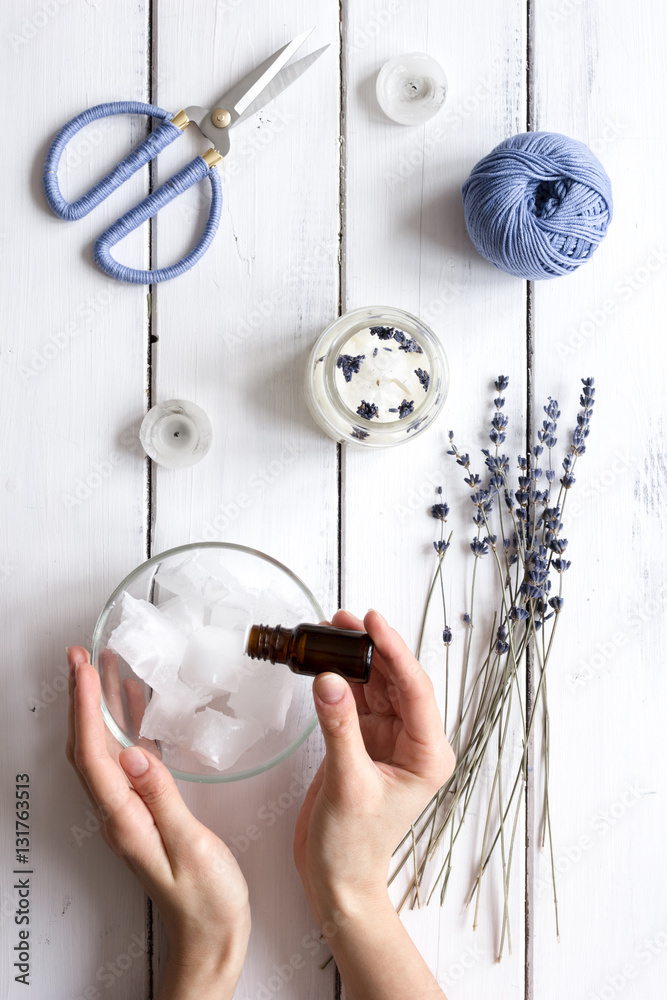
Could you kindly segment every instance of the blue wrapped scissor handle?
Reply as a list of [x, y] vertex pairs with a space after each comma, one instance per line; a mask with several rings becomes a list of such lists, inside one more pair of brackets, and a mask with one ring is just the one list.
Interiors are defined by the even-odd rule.
[[[115, 279], [136, 284], [151, 284], [174, 278], [191, 268], [203, 255], [211, 244], [219, 225], [222, 203], [221, 181], [216, 167], [210, 167], [201, 156], [197, 156], [181, 170], [121, 217], [100, 235], [94, 245], [93, 254], [95, 262], [106, 274]], [[43, 185], [47, 202], [56, 215], [67, 221], [78, 220], [86, 215], [141, 167], [153, 160], [163, 149], [182, 134], [182, 130], [172, 123], [170, 113], [161, 108], [140, 102], [123, 101], [99, 104], [76, 116], [59, 131], [49, 148], [43, 170]], [[121, 264], [112, 257], [111, 250], [122, 238], [153, 216], [167, 203], [204, 178], [208, 178], [211, 185], [211, 204], [208, 219], [201, 236], [195, 247], [179, 261], [167, 267], [149, 270], [135, 269]], [[119, 163], [85, 194], [72, 203], [65, 201], [58, 182], [57, 172], [62, 153], [70, 140], [79, 130], [95, 120], [118, 114], [140, 114], [160, 119], [160, 124]]]

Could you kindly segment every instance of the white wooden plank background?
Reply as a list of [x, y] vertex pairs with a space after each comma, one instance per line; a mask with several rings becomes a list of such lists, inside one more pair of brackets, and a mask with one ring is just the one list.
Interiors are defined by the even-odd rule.
[[665, 633], [665, 564], [663, 383], [667, 357], [665, 342], [665, 208], [653, 195], [661, 186], [666, 164], [661, 125], [666, 113], [664, 38], [667, 18], [663, 5], [644, 4], [638, 17], [622, 6], [594, 2], [535, 9], [535, 128], [566, 132], [589, 143], [605, 164], [614, 186], [615, 216], [607, 239], [589, 266], [559, 284], [541, 283], [535, 290], [536, 400], [553, 393], [572, 411], [578, 376], [595, 375], [600, 396], [588, 452], [581, 463], [566, 530], [573, 542], [567, 612], [551, 679], [555, 852], [560, 873], [561, 944], [555, 944], [550, 894], [543, 889], [547, 858], [538, 858], [535, 899], [535, 995], [546, 1000], [560, 996], [645, 998], [664, 996], [667, 873], [661, 856], [665, 823], [665, 742], [662, 711], [667, 695], [661, 643]]
[[[444, 451], [449, 426], [470, 450], [483, 445], [493, 376], [508, 373], [512, 449], [522, 449], [528, 399], [559, 396], [564, 437], [577, 405], [579, 376], [595, 374], [600, 394], [591, 441], [567, 520], [573, 560], [568, 605], [551, 670], [552, 800], [562, 939], [555, 943], [546, 856], [530, 849], [527, 881], [519, 851], [512, 900], [513, 955], [494, 964], [501, 900], [488, 882], [477, 934], [459, 904], [470, 883], [483, 817], [472, 813], [444, 910], [407, 911], [405, 922], [451, 1000], [486, 995], [544, 1000], [565, 994], [599, 1000], [661, 996], [667, 935], [661, 853], [664, 807], [663, 679], [659, 654], [664, 615], [664, 475], [661, 377], [664, 369], [664, 199], [664, 10], [653, 0], [636, 10], [594, 0], [438, 2], [299, 0], [161, 0], [119, 5], [13, 1], [4, 5], [2, 79], [7, 108], [4, 217], [1, 226], [4, 290], [0, 303], [1, 403], [5, 440], [1, 472], [0, 570], [5, 696], [0, 704], [2, 831], [0, 1000], [24, 995], [13, 979], [13, 783], [16, 772], [31, 772], [33, 801], [33, 996], [151, 997], [159, 984], [165, 944], [142, 894], [90, 827], [87, 804], [64, 760], [64, 646], [88, 638], [108, 591], [146, 555], [181, 542], [215, 538], [255, 545], [291, 565], [330, 612], [339, 598], [357, 614], [374, 604], [414, 642], [432, 561], [432, 525], [425, 512], [441, 482], [462, 524], [463, 502], [457, 471]], [[115, 285], [89, 259], [92, 239], [149, 188], [145, 170], [86, 219], [68, 226], [51, 216], [41, 194], [41, 166], [49, 140], [68, 117], [101, 100], [149, 99], [169, 109], [209, 101], [289, 38], [316, 23], [309, 49], [332, 43], [324, 57], [269, 109], [240, 128], [223, 171], [224, 203], [220, 234], [195, 270], [154, 290], [150, 323], [146, 289]], [[617, 211], [608, 238], [591, 263], [572, 276], [533, 287], [533, 372], [527, 369], [526, 285], [491, 268], [476, 255], [464, 230], [459, 187], [478, 158], [526, 124], [587, 140], [612, 176]], [[419, 313], [441, 336], [451, 364], [452, 388], [442, 421], [414, 443], [384, 454], [339, 451], [309, 421], [299, 383], [313, 339], [339, 311], [373, 302]], [[249, 782], [213, 788], [184, 784], [183, 793], [196, 814], [237, 845], [254, 904], [254, 932], [238, 997], [333, 998], [338, 986], [306, 906], [290, 856], [293, 827], [303, 787], [322, 757], [317, 733], [287, 763]], [[148, 473], [132, 437], [150, 393], [152, 403], [177, 395], [206, 408], [216, 432], [211, 455], [192, 471]], [[421, 49], [441, 60], [451, 83], [445, 112], [422, 129], [393, 126], [374, 105], [374, 77], [385, 58]], [[144, 122], [117, 119], [82, 132], [64, 165], [63, 189], [74, 198], [144, 134]], [[195, 190], [164, 211], [153, 228], [153, 253], [160, 263], [179, 257], [206, 216], [207, 195]], [[459, 644], [467, 569], [467, 525], [452, 546], [447, 594]], [[243, 832], [281, 792], [293, 801], [247, 850]], [[156, 180], [168, 175], [201, 147], [189, 133], [160, 157]], [[123, 260], [144, 266], [149, 248], [147, 231], [122, 245]], [[306, 963], [286, 985], [270, 978], [297, 952]], [[438, 680], [432, 636], [423, 661]], [[524, 926], [524, 887], [533, 901]], [[149, 333], [157, 339], [146, 364]]]

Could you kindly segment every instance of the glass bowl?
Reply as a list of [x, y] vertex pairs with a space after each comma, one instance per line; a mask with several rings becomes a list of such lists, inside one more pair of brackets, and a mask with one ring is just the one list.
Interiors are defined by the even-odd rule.
[[440, 413], [448, 393], [449, 377], [447, 358], [438, 337], [418, 317], [399, 309], [380, 306], [372, 306], [354, 310], [341, 316], [326, 329], [314, 346], [306, 366], [305, 395], [311, 414], [322, 430], [335, 440], [352, 446], [377, 448], [406, 443], [428, 428]]
[[[111, 594], [96, 624], [92, 640], [91, 661], [100, 674], [102, 685], [102, 710], [107, 727], [124, 748], [139, 744], [145, 746], [160, 757], [176, 778], [207, 783], [235, 781], [254, 776], [280, 763], [299, 747], [313, 731], [317, 721], [311, 695], [312, 679], [301, 676], [296, 678], [283, 732], [267, 732], [227, 770], [220, 771], [203, 763], [194, 753], [160, 741], [150, 742], [139, 736], [140, 720], [133, 725], [128, 707], [124, 682], [131, 679], [140, 683], [147, 706], [151, 696], [151, 688], [135, 674], [123, 658], [113, 653], [109, 647], [109, 638], [121, 619], [121, 598], [125, 591], [134, 598], [158, 604], [172, 596], [156, 578], [157, 571], [169, 571], [193, 555], [214, 585], [219, 580], [229, 587], [230, 578], [238, 582], [246, 605], [238, 610], [245, 624], [262, 623], [291, 627], [302, 622], [320, 622], [325, 616], [315, 597], [300, 579], [280, 562], [261, 552], [241, 545], [219, 542], [210, 542], [180, 546], [156, 555], [133, 570]], [[117, 663], [120, 682], [120, 696], [117, 676], [106, 668], [107, 656]], [[247, 608], [249, 592], [253, 595], [252, 609]], [[233, 595], [227, 599], [233, 604]]]

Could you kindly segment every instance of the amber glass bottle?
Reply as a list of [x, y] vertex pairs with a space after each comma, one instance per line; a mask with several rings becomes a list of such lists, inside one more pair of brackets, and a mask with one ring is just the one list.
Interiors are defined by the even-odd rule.
[[327, 672], [336, 672], [351, 682], [367, 683], [370, 675], [374, 645], [368, 633], [315, 624], [300, 624], [292, 629], [276, 626], [254, 625], [250, 628], [247, 646], [247, 653], [249, 657], [287, 665], [292, 672], [312, 676]]

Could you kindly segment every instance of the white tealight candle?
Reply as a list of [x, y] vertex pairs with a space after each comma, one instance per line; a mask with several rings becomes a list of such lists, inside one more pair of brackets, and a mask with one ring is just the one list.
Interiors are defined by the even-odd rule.
[[168, 400], [153, 407], [146, 415], [141, 425], [140, 436], [141, 442], [146, 454], [158, 464], [166, 468], [184, 468], [194, 465], [204, 457], [209, 450], [212, 438], [212, 428], [206, 413], [196, 404], [181, 400]]
[[376, 83], [376, 94], [379, 105], [387, 116], [396, 123], [408, 125], [423, 123], [435, 115], [444, 103], [447, 91], [447, 79], [443, 69], [432, 57], [423, 53], [413, 53], [393, 58], [383, 65], [378, 75]]

